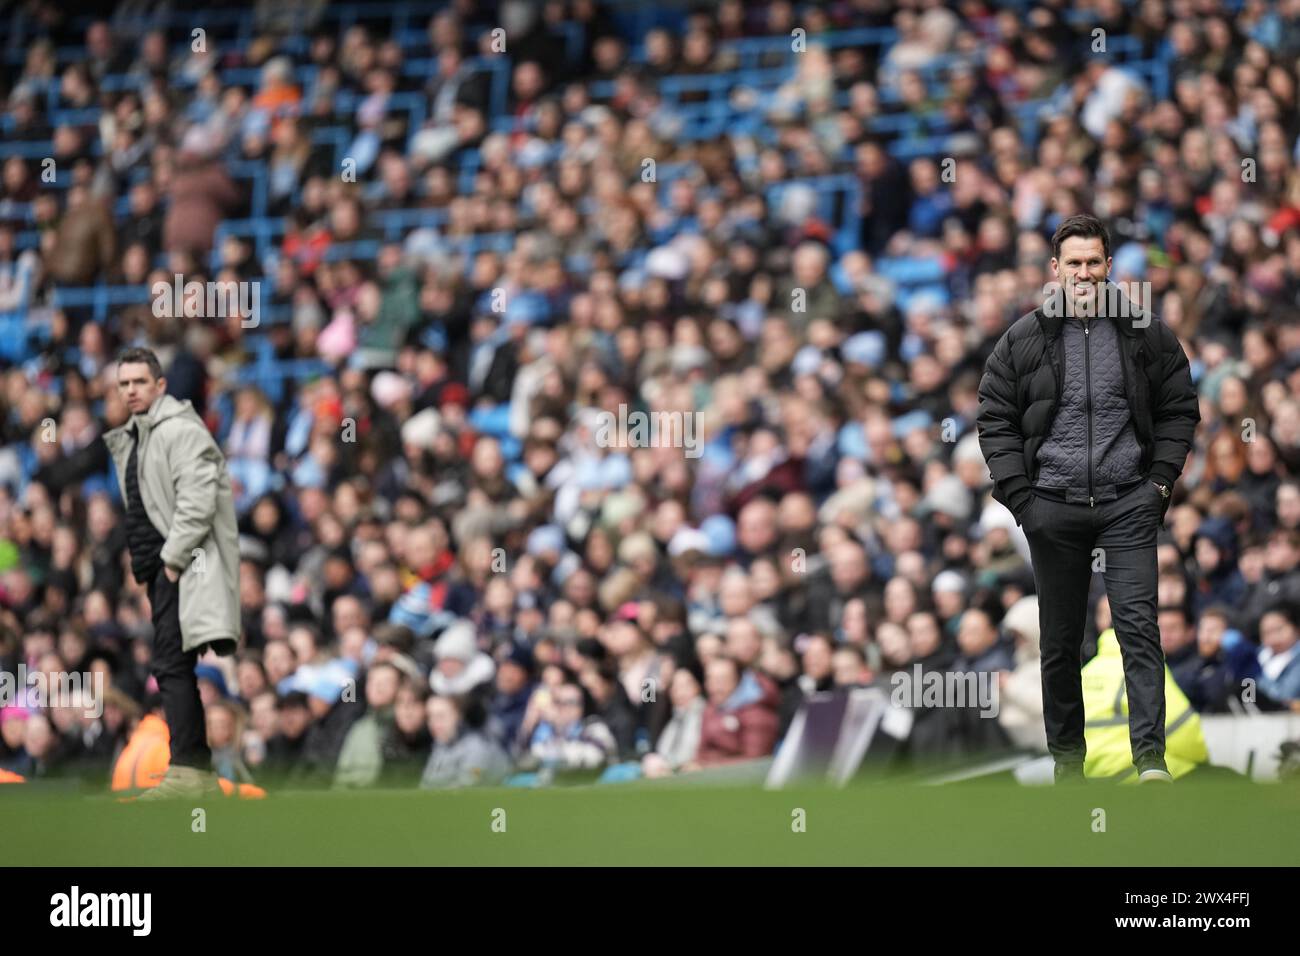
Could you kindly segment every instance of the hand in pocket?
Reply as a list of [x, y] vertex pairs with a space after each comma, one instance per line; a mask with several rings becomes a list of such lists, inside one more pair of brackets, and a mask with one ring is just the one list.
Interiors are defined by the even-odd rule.
[[1031, 495], [1029, 500], [1020, 513], [1020, 521], [1022, 528], [1027, 530], [1030, 526], [1031, 517], [1038, 500], [1038, 495]]

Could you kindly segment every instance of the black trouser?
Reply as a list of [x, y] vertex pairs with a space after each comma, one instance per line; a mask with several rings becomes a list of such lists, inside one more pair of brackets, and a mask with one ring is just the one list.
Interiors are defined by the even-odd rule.
[[1142, 481], [1116, 498], [1094, 504], [1060, 501], [1036, 493], [1020, 516], [1031, 553], [1039, 605], [1044, 718], [1049, 750], [1058, 763], [1082, 762], [1086, 754], [1085, 719], [1080, 658], [1094, 561], [1102, 569], [1114, 628], [1122, 653], [1129, 713], [1131, 751], [1136, 764], [1145, 757], [1163, 757], [1165, 750], [1165, 662], [1158, 629], [1156, 536], [1162, 523], [1163, 501], [1151, 481]]
[[160, 567], [153, 579], [150, 593], [154, 634], [152, 658], [152, 672], [157, 680], [162, 697], [165, 717], [170, 733], [171, 765], [191, 767], [207, 770], [211, 768], [211, 754], [206, 741], [206, 724], [195, 671], [199, 651], [184, 652], [179, 617], [179, 581], [173, 582], [166, 575], [165, 569]]

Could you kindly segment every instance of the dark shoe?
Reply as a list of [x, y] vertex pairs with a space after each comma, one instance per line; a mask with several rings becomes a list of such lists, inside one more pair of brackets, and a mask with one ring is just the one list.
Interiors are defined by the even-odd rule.
[[1083, 763], [1075, 762], [1056, 762], [1054, 766], [1054, 781], [1056, 785], [1067, 784], [1077, 784], [1086, 782]]
[[1173, 779], [1162, 757], [1146, 757], [1137, 762], [1139, 783], [1155, 782], [1172, 783]]

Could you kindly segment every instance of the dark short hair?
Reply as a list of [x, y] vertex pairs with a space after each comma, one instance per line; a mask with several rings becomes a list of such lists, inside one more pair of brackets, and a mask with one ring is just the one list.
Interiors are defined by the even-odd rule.
[[682, 601], [669, 595], [661, 594], [655, 597], [654, 602], [656, 611], [655, 622], [660, 623], [666, 622], [684, 624], [686, 620], [686, 608]]
[[1287, 599], [1283, 599], [1269, 606], [1260, 616], [1260, 621], [1265, 615], [1276, 614], [1283, 616], [1295, 629], [1300, 629], [1300, 602]]
[[1071, 237], [1100, 238], [1102, 242], [1105, 256], [1109, 258], [1111, 253], [1110, 239], [1108, 231], [1098, 218], [1088, 214], [1080, 214], [1066, 218], [1057, 228], [1052, 238], [1053, 257], [1059, 258], [1063, 241]]
[[1300, 547], [1300, 530], [1279, 527], [1272, 530], [1264, 541], [1265, 545], [1266, 544], [1275, 540], [1280, 540], [1292, 547]]
[[152, 350], [140, 347], [129, 347], [120, 352], [117, 359], [119, 365], [125, 363], [138, 364], [146, 364], [150, 371], [151, 376], [155, 381], [163, 377], [163, 370], [159, 359]]
[[277, 710], [281, 710], [296, 708], [309, 709], [309, 699], [307, 694], [300, 690], [295, 690], [282, 695], [277, 698]]

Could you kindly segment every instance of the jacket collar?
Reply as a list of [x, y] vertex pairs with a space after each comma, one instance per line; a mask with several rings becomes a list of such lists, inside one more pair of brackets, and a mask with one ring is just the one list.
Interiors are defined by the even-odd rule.
[[[1048, 315], [1041, 306], [1034, 310], [1044, 334], [1049, 339], [1054, 339], [1061, 332], [1064, 322], [1064, 317], [1057, 315]], [[1117, 321], [1107, 316], [1097, 318], [1111, 321], [1115, 328], [1130, 338], [1136, 338], [1140, 332], [1131, 321]]]
[[137, 431], [142, 436], [150, 430], [158, 421], [158, 413], [168, 396], [164, 393], [158, 396], [145, 412], [131, 415], [125, 427], [128, 432]]
[[[1065, 317], [1059, 314], [1049, 315], [1041, 305], [1034, 310], [1045, 336], [1050, 339], [1056, 337], [1061, 331]], [[1117, 320], [1112, 317], [1106, 316], [1120, 332], [1132, 338], [1138, 338], [1140, 331], [1130, 320]], [[1121, 290], [1118, 295], [1127, 303], [1128, 315], [1138, 314], [1139, 310]], [[1154, 319], [1153, 315], [1147, 318]], [[1055, 312], [1060, 310], [1051, 310]]]
[[159, 412], [168, 396], [165, 392], [156, 398], [147, 411], [144, 416], [148, 418], [150, 424], [156, 422]]
[[146, 413], [132, 417], [138, 420], [147, 427], [151, 427], [166, 419], [173, 417], [184, 412], [191, 407], [191, 402], [187, 400], [181, 401], [168, 394], [164, 393], [155, 399]]
[[138, 427], [142, 436], [162, 421], [183, 413], [191, 408], [191, 402], [187, 400], [181, 401], [170, 395], [164, 393], [154, 401], [146, 412], [130, 416], [123, 424], [105, 433], [104, 438], [111, 451], [120, 442], [129, 442], [130, 433]]

